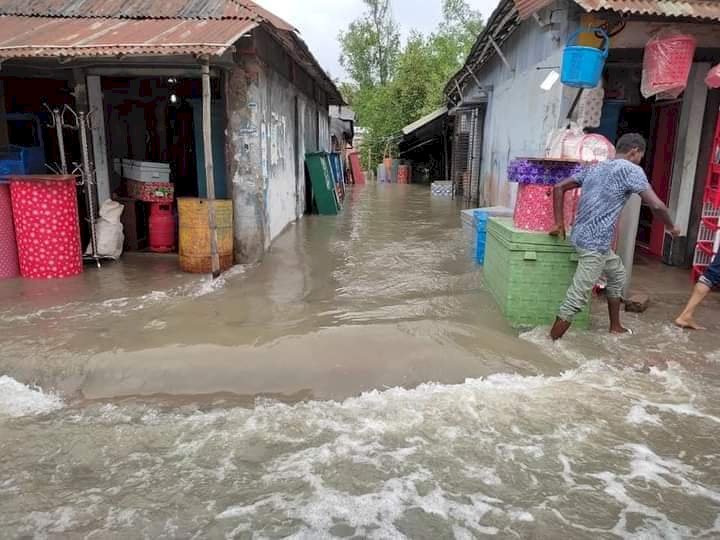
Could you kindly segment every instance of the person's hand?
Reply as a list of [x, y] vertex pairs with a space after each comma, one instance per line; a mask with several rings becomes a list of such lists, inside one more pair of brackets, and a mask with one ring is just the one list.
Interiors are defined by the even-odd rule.
[[682, 233], [682, 232], [679, 227], [675, 226], [673, 228], [668, 231], [672, 236], [674, 238], [680, 237]]
[[565, 229], [564, 224], [557, 224], [549, 233], [550, 236], [558, 237], [562, 239], [566, 239], [566, 233]]

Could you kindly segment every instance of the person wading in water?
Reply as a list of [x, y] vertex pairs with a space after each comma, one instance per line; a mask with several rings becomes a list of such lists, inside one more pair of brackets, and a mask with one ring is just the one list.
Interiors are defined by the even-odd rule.
[[579, 260], [574, 279], [560, 308], [549, 336], [554, 340], [562, 338], [569, 329], [575, 317], [589, 301], [593, 288], [604, 273], [607, 279], [606, 295], [608, 303], [611, 333], [620, 334], [630, 332], [621, 325], [620, 312], [626, 277], [625, 269], [620, 258], [611, 248], [615, 230], [621, 211], [632, 194], [639, 194], [643, 201], [676, 237], [679, 233], [666, 207], [653, 190], [640, 164], [646, 151], [646, 142], [640, 134], [625, 134], [617, 141], [617, 158], [587, 168], [577, 175], [554, 186], [554, 206], [556, 226], [549, 234], [565, 238], [563, 203], [565, 192], [578, 188], [583, 188], [570, 241], [578, 252]]

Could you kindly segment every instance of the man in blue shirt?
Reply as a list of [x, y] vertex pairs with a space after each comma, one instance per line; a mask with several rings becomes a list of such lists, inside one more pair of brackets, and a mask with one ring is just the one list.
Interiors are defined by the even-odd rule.
[[615, 228], [621, 212], [631, 195], [637, 193], [674, 235], [678, 234], [666, 206], [653, 191], [640, 164], [646, 151], [646, 142], [640, 134], [627, 134], [618, 139], [616, 158], [588, 168], [574, 177], [557, 184], [554, 189], [554, 203], [556, 226], [551, 235], [565, 237], [563, 205], [565, 191], [581, 187], [582, 193], [570, 240], [577, 250], [579, 257], [577, 270], [565, 300], [559, 310], [556, 321], [551, 331], [551, 339], [557, 340], [563, 337], [570, 327], [574, 318], [587, 305], [593, 288], [604, 273], [607, 279], [606, 293], [609, 306], [610, 332], [620, 334], [628, 332], [620, 323], [620, 311], [626, 276], [622, 261], [611, 249]]

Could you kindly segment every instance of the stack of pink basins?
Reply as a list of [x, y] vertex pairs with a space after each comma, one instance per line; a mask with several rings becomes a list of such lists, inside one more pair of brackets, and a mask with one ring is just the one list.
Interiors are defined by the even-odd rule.
[[[514, 224], [516, 228], [529, 231], [542, 232], [550, 232], [555, 225], [553, 190], [555, 184], [571, 177], [582, 169], [583, 165], [576, 161], [557, 159], [531, 158], [520, 158], [511, 162], [508, 169], [508, 177], [511, 182], [517, 182], [519, 186], [514, 216]], [[566, 229], [572, 228], [580, 196], [580, 189], [566, 192], [564, 200], [564, 218]]]

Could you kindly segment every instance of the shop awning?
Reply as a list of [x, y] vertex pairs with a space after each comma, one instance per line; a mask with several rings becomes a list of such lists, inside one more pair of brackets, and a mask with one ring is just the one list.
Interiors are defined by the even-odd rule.
[[647, 15], [670, 17], [720, 20], [720, 2], [716, 0], [576, 0], [574, 1], [587, 11], [609, 10], [626, 14]]
[[[661, 16], [667, 17], [690, 18], [720, 20], [720, 2], [716, 0], [573, 0], [580, 6], [588, 12], [604, 10], [627, 14]], [[555, 0], [514, 0], [520, 19], [526, 19], [541, 9], [553, 3]]]
[[443, 107], [435, 111], [402, 128], [402, 132], [404, 135], [408, 135], [421, 128], [429, 124], [435, 120], [443, 116], [447, 115], [448, 111], [447, 107]]
[[169, 55], [221, 55], [241, 37], [259, 24], [251, 20], [225, 19], [131, 19], [44, 17], [6, 15], [0, 17], [0, 59], [48, 57], [112, 57], [128, 55], [156, 56]]

